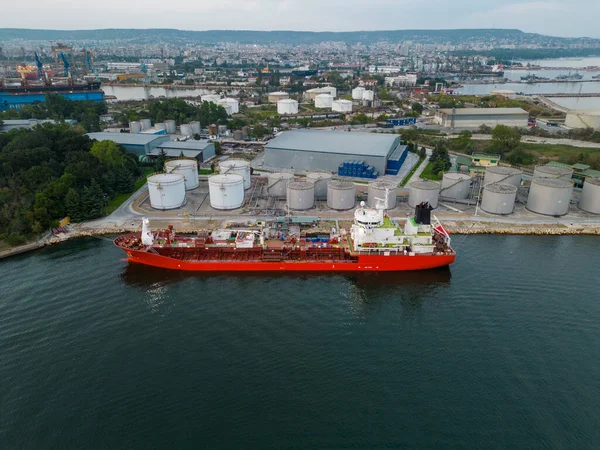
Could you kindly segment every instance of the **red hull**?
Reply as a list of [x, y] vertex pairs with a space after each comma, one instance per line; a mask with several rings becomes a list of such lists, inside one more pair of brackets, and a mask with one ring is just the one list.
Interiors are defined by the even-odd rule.
[[185, 261], [143, 251], [128, 249], [122, 249], [126, 252], [129, 261], [166, 269], [190, 271], [225, 272], [282, 272], [286, 271], [309, 272], [361, 272], [408, 271], [429, 269], [447, 266], [453, 263], [455, 259], [456, 254], [421, 255], [359, 256], [358, 262], [350, 261], [279, 261], [275, 262], [255, 261]]

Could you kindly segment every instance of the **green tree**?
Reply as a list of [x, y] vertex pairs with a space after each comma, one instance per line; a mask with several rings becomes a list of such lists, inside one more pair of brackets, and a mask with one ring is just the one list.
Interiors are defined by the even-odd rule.
[[119, 144], [109, 140], [95, 142], [92, 146], [90, 153], [94, 155], [104, 165], [110, 167], [124, 167], [125, 159], [124, 153]]
[[519, 166], [531, 165], [534, 164], [535, 160], [534, 156], [530, 153], [525, 151], [522, 147], [518, 147], [507, 154], [505, 159], [512, 165]]
[[155, 161], [155, 171], [159, 172], [164, 170], [164, 165], [166, 161], [167, 157], [167, 154], [165, 150], [161, 148], [159, 153]]
[[131, 173], [128, 169], [123, 167], [116, 170], [116, 183], [115, 188], [118, 193], [131, 193], [134, 189], [135, 183], [134, 178]]
[[218, 156], [222, 155], [222, 147], [221, 142], [217, 141], [213, 141], [213, 142], [215, 149], [215, 154]]
[[515, 149], [520, 145], [521, 135], [516, 129], [503, 125], [497, 125], [492, 132], [492, 141], [491, 150], [500, 154], [503, 155]]
[[425, 147], [421, 147], [420, 151], [419, 152], [419, 157], [420, 159], [424, 159], [426, 156], [426, 151]]
[[75, 189], [70, 188], [65, 199], [66, 205], [66, 212], [70, 217], [72, 221], [77, 222], [82, 221], [81, 204], [80, 204], [81, 200], [79, 195]]
[[411, 110], [419, 115], [421, 115], [423, 111], [423, 106], [421, 103], [415, 102], [411, 105]]

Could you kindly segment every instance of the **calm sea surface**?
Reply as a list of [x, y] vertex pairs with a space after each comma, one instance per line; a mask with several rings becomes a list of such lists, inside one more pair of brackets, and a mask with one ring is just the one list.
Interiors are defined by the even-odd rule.
[[183, 274], [128, 265], [111, 243], [89, 237], [0, 262], [0, 447], [4, 449], [83, 448], [532, 448], [577, 449], [598, 448], [600, 440], [600, 239], [592, 237], [479, 236], [455, 239], [460, 255], [450, 270], [384, 275], [345, 276], [335, 275], [260, 276]]

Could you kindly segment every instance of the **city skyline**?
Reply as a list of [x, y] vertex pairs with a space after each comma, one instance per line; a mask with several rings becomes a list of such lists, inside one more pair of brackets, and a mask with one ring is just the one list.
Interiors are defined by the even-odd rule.
[[448, 29], [508, 28], [551, 36], [600, 38], [600, 32], [589, 18], [600, 14], [600, 4], [591, 0], [576, 0], [569, 2], [518, 1], [501, 5], [491, 1], [461, 0], [452, 4], [452, 9], [442, 2], [374, 0], [365, 7], [364, 3], [333, 0], [326, 2], [311, 0], [300, 2], [265, 0], [227, 0], [217, 3], [180, 4], [174, 3], [165, 8], [164, 3], [157, 0], [131, 0], [124, 9], [122, 3], [115, 0], [107, 0], [101, 4], [95, 2], [75, 3], [65, 0], [58, 0], [49, 4], [40, 0], [33, 0], [23, 4], [12, 3], [6, 7], [0, 19], [0, 27], [13, 28], [74, 30], [117, 28], [141, 29], [154, 28], [174, 28], [184, 30], [254, 30], [327, 31], [360, 31], [422, 29], [427, 30]]

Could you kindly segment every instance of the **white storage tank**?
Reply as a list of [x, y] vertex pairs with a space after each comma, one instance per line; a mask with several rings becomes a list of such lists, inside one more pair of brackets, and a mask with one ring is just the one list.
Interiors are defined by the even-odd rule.
[[360, 86], [355, 88], [352, 91], [352, 98], [353, 100], [357, 100], [359, 101], [363, 99], [363, 95], [365, 91], [365, 88]]
[[561, 216], [568, 213], [573, 190], [573, 182], [562, 178], [535, 178], [532, 180], [526, 208], [530, 211], [540, 214], [554, 216]]
[[155, 123], [155, 129], [160, 130], [165, 130], [167, 129], [166, 124], [167, 123]]
[[333, 100], [333, 96], [329, 94], [320, 94], [315, 97], [315, 107], [318, 108], [331, 108], [332, 106]]
[[180, 131], [182, 136], [192, 137], [193, 136], [193, 132], [191, 124], [182, 124], [180, 127]]
[[327, 198], [328, 186], [327, 188], [329, 182], [332, 178], [332, 174], [327, 172], [308, 172], [306, 176], [307, 180], [313, 182], [315, 186], [315, 198], [319, 200]]
[[130, 133], [136, 134], [141, 132], [142, 131], [142, 127], [140, 122], [136, 121], [130, 121], [129, 124]]
[[600, 178], [592, 177], [586, 177], [581, 194], [579, 202], [579, 208], [587, 212], [595, 214], [600, 214]]
[[522, 170], [516, 168], [499, 166], [491, 166], [486, 168], [483, 185], [486, 185], [494, 183], [509, 184], [513, 185], [518, 188], [521, 184], [521, 180], [523, 172]]
[[203, 102], [207, 102], [218, 103], [221, 98], [220, 95], [212, 94], [208, 94], [206, 95], [202, 95], [201, 97], [201, 101]]
[[354, 208], [356, 196], [356, 188], [353, 183], [338, 181], [330, 181], [327, 186], [327, 206], [332, 209], [339, 210], [346, 210]]
[[228, 210], [240, 208], [243, 204], [244, 200], [244, 179], [242, 175], [236, 174], [219, 174], [208, 177], [210, 203], [212, 208], [220, 210]]
[[440, 184], [436, 182], [427, 180], [417, 180], [410, 183], [409, 186], [410, 190], [408, 202], [409, 206], [414, 207], [423, 202], [429, 202], [432, 208], [437, 208], [438, 204], [440, 189]]
[[363, 93], [362, 100], [367, 101], [373, 101], [374, 97], [374, 92], [371, 90], [364, 90]]
[[239, 140], [244, 140], [244, 136], [242, 130], [234, 130], [233, 135], [233, 139], [236, 140], [241, 141]]
[[287, 193], [287, 183], [295, 177], [292, 173], [280, 172], [276, 173], [268, 173], [268, 195], [273, 197], [280, 198], [286, 197]]
[[315, 193], [315, 187], [313, 182], [309, 181], [289, 181], [287, 184], [287, 192], [286, 199], [289, 209], [296, 210], [306, 210], [314, 207]]
[[441, 187], [440, 196], [451, 199], [467, 199], [471, 190], [470, 182], [471, 184], [471, 179], [470, 175], [450, 172], [443, 175]]
[[377, 198], [384, 199], [386, 198], [386, 188], [388, 192], [387, 201], [388, 204], [387, 209], [392, 209], [396, 207], [397, 195], [396, 187], [396, 183], [391, 182], [384, 180], [378, 180], [371, 182], [368, 186], [368, 196], [367, 203], [370, 208], [375, 208], [376, 206]]
[[200, 135], [201, 131], [201, 126], [200, 122], [196, 121], [193, 121], [188, 124], [191, 126], [192, 134], [192, 136], [196, 134]]
[[244, 189], [249, 189], [251, 185], [250, 169], [250, 162], [245, 160], [237, 159], [232, 159], [219, 162], [219, 169], [221, 173], [226, 173], [228, 174], [235, 173], [243, 176], [244, 180]]
[[561, 178], [567, 180], [571, 180], [573, 173], [573, 169], [565, 167], [559, 167], [544, 165], [540, 165], [535, 167], [534, 171], [533, 178]]
[[235, 114], [239, 112], [239, 101], [233, 98], [225, 98], [218, 101], [219, 105], [223, 106], [228, 112], [230, 114]]
[[341, 99], [339, 100], [334, 100], [332, 104], [332, 110], [335, 111], [344, 113], [348, 113], [352, 112], [352, 102], [348, 100]]
[[284, 99], [277, 102], [277, 110], [278, 114], [298, 114], [298, 101], [291, 99]]
[[162, 173], [153, 175], [147, 178], [150, 202], [153, 209], [165, 210], [179, 208], [185, 203], [185, 183], [184, 176], [180, 174], [170, 174]]
[[168, 134], [175, 134], [176, 132], [176, 122], [173, 120], [165, 120], [166, 130]]
[[288, 99], [290, 95], [286, 92], [280, 91], [276, 91], [278, 92], [272, 92], [268, 94], [268, 101], [272, 103], [276, 103], [284, 99]]
[[165, 162], [164, 168], [166, 173], [171, 173], [180, 174], [184, 176], [186, 190], [191, 190], [196, 188], [199, 186], [198, 163], [196, 159], [173, 159]]
[[337, 95], [337, 89], [333, 86], [325, 86], [319, 89], [323, 93], [329, 94], [330, 95], [335, 98]]
[[151, 128], [152, 127], [151, 123], [151, 119], [147, 118], [145, 118], [140, 120], [142, 130], [147, 130]]
[[514, 207], [518, 188], [512, 184], [504, 183], [491, 183], [484, 186], [480, 208], [487, 213], [505, 215], [510, 214], [514, 211]]

